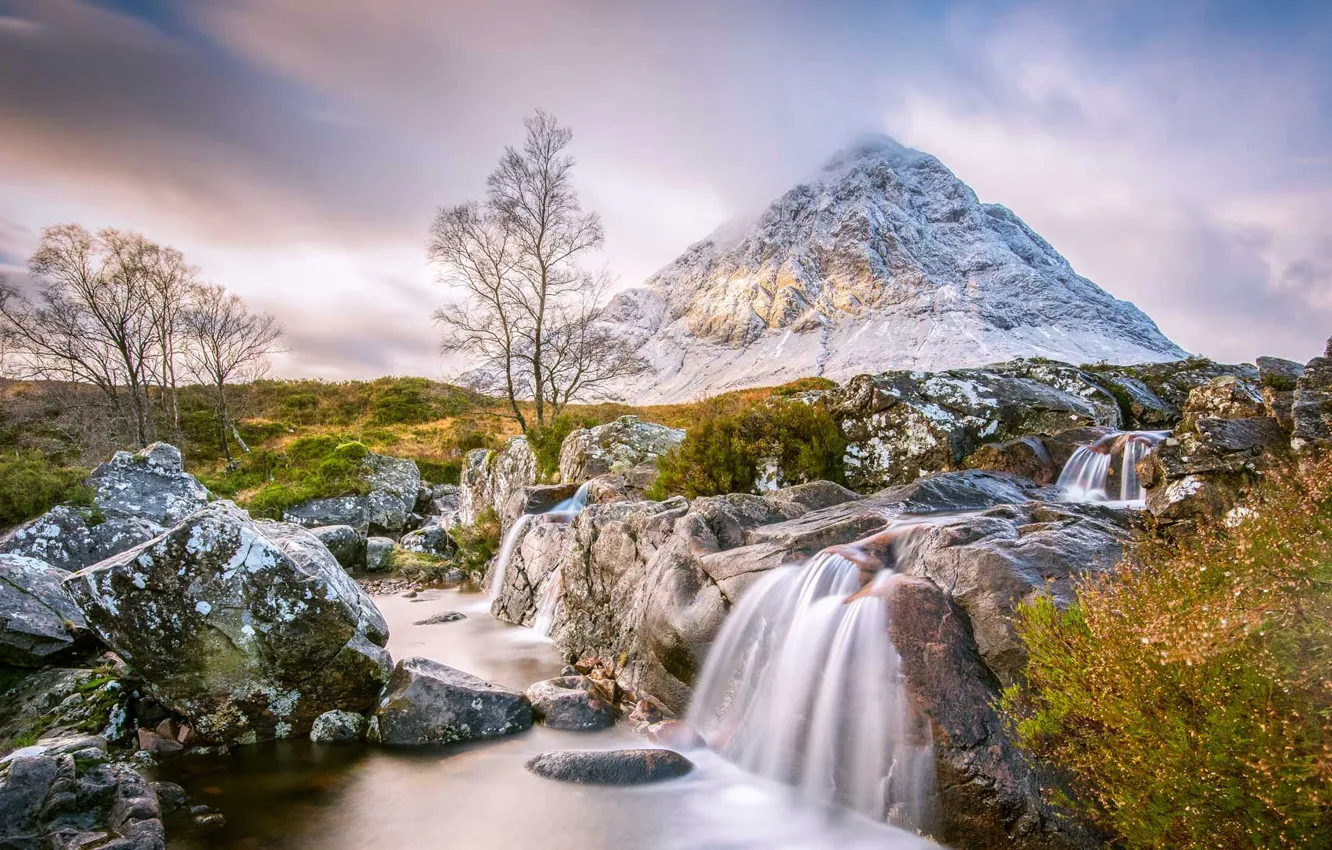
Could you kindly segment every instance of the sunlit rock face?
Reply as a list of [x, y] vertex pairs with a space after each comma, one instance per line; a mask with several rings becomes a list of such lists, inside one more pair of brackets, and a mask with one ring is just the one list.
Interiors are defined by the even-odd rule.
[[610, 312], [619, 331], [639, 345], [652, 370], [627, 388], [628, 397], [643, 402], [673, 402], [740, 387], [782, 384], [798, 376], [820, 375], [837, 380], [887, 369], [948, 369], [1037, 356], [1077, 363], [1138, 363], [1180, 359], [1185, 355], [1145, 314], [1075, 273], [1068, 262], [1006, 207], [984, 203], [937, 159], [881, 136], [867, 138], [835, 155], [816, 176], [784, 194], [752, 221], [733, 222], [692, 246], [644, 285], [619, 295]]
[[458, 508], [458, 520], [464, 524], [472, 524], [488, 509], [501, 512], [510, 497], [520, 489], [533, 484], [537, 478], [537, 459], [525, 437], [514, 436], [502, 451], [479, 449], [468, 452], [461, 472]]
[[160, 702], [192, 720], [195, 728], [209, 740], [232, 743], [308, 734], [315, 718], [332, 708], [360, 712], [369, 709], [390, 672], [385, 621], [373, 604], [314, 535], [288, 523], [256, 522], [233, 504], [223, 500], [198, 511], [155, 540], [67, 577], [65, 584], [94, 632], [141, 675]]

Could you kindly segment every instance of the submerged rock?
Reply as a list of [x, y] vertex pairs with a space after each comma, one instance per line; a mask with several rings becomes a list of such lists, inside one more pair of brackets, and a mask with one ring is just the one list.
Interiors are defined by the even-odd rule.
[[155, 537], [164, 530], [160, 524], [138, 517], [112, 517], [102, 515], [90, 508], [62, 505], [9, 532], [0, 541], [0, 552], [35, 558], [61, 570], [74, 571], [134, 547]]
[[605, 728], [616, 724], [617, 710], [602, 694], [596, 693], [590, 680], [583, 676], [564, 676], [532, 684], [527, 691], [535, 719], [548, 727], [569, 730], [591, 730]]
[[371, 740], [390, 745], [418, 745], [456, 742], [501, 736], [524, 730], [532, 726], [532, 708], [526, 696], [426, 658], [412, 657], [398, 662], [375, 710], [370, 731]]
[[607, 785], [636, 785], [673, 779], [687, 775], [693, 768], [693, 764], [688, 758], [674, 751], [662, 749], [625, 749], [606, 751], [558, 751], [542, 753], [528, 761], [525, 766], [530, 772], [547, 779], [577, 783]]
[[413, 625], [420, 626], [441, 624], [454, 622], [466, 619], [466, 615], [460, 612], [454, 611], [446, 611], [431, 616], [423, 620], [415, 621]]
[[111, 460], [98, 466], [88, 478], [95, 491], [95, 504], [108, 517], [136, 518], [148, 520], [162, 526], [173, 525], [208, 503], [208, 490], [191, 475], [183, 471], [181, 452], [169, 443], [154, 443], [134, 454], [123, 451], [116, 452]]
[[315, 719], [309, 735], [311, 741], [317, 743], [345, 743], [360, 740], [365, 734], [367, 727], [367, 719], [361, 714], [336, 709], [324, 713]]
[[8, 755], [0, 765], [0, 845], [9, 848], [48, 848], [103, 847], [118, 850], [165, 850], [165, 837], [157, 795], [139, 773], [125, 764], [108, 764], [104, 739], [84, 736], [43, 742]]
[[0, 555], [0, 663], [26, 667], [42, 666], [77, 646], [88, 637], [87, 623], [62, 583], [69, 574], [35, 559], [11, 554]]
[[654, 462], [682, 442], [685, 436], [684, 430], [670, 428], [659, 424], [641, 421], [638, 416], [626, 415], [603, 425], [573, 430], [561, 444], [559, 463], [560, 479], [565, 482], [579, 482], [610, 473], [622, 473], [637, 465]]
[[369, 708], [388, 675], [387, 628], [377, 609], [318, 539], [304, 529], [281, 523], [257, 523], [231, 502], [216, 502], [155, 540], [68, 577], [65, 584], [97, 635], [131, 665], [163, 704], [189, 719], [206, 740], [223, 743], [241, 743], [307, 734], [316, 716], [334, 707], [358, 712]]

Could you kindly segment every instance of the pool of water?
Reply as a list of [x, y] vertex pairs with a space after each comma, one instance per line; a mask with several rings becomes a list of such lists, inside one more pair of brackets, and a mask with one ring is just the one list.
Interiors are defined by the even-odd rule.
[[[624, 725], [596, 733], [565, 732], [540, 727], [503, 739], [431, 748], [394, 749], [356, 745], [317, 745], [298, 739], [236, 748], [225, 758], [188, 757], [162, 767], [158, 777], [184, 784], [194, 802], [203, 802], [226, 815], [227, 827], [199, 836], [176, 830], [168, 843], [171, 850], [380, 850], [528, 848], [547, 850], [859, 850], [910, 850], [932, 846], [902, 831], [801, 801], [790, 788], [748, 775], [709, 752], [690, 753], [698, 768], [684, 779], [635, 788], [590, 787], [539, 779], [522, 768], [525, 761], [546, 749], [644, 747], [644, 740]], [[434, 589], [414, 599], [383, 595], [375, 599], [389, 624], [394, 659], [420, 654], [518, 690], [557, 673], [563, 664], [551, 644], [529, 630], [494, 621], [481, 595]], [[450, 609], [464, 612], [466, 620], [422, 627], [412, 623]]]

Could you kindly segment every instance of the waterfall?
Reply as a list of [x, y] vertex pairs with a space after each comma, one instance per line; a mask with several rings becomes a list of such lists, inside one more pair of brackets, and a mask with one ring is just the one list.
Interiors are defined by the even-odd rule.
[[542, 585], [538, 606], [532, 625], [532, 629], [543, 636], [549, 636], [552, 629], [555, 614], [563, 590], [561, 570], [557, 567], [547, 575]]
[[[702, 670], [688, 719], [714, 750], [743, 768], [799, 788], [815, 799], [840, 804], [870, 817], [919, 828], [928, 827], [933, 789], [933, 757], [927, 724], [908, 707], [898, 655], [891, 642], [886, 604], [870, 592], [860, 594], [862, 567], [839, 553], [824, 551], [801, 566], [774, 568], [743, 596], [727, 618]], [[875, 590], [892, 580], [893, 572], [883, 569], [874, 581]]]
[[535, 517], [544, 516], [559, 521], [567, 521], [578, 515], [587, 504], [591, 482], [587, 481], [580, 485], [571, 497], [558, 503], [547, 511], [542, 513], [523, 514], [517, 518], [505, 536], [494, 565], [488, 590], [488, 595], [491, 600], [497, 599], [503, 587], [504, 577], [516, 549], [527, 529]]
[[1136, 473], [1136, 465], [1158, 443], [1167, 436], [1168, 432], [1147, 431], [1111, 432], [1091, 444], [1077, 448], [1062, 470], [1057, 483], [1072, 501], [1113, 500], [1116, 489], [1109, 481], [1115, 455], [1119, 454], [1119, 484], [1116, 497], [1123, 501], [1142, 501], [1146, 496]]

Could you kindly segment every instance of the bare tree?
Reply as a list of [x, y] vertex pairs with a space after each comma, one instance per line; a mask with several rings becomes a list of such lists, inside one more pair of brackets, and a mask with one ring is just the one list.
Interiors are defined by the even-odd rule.
[[226, 391], [229, 382], [258, 379], [267, 370], [268, 356], [280, 350], [279, 341], [284, 331], [271, 314], [253, 314], [239, 297], [216, 285], [195, 286], [189, 305], [182, 317], [186, 342], [183, 360], [189, 372], [197, 381], [213, 386], [215, 393], [215, 409], [221, 446], [228, 461], [232, 459], [227, 435], [233, 430], [229, 413]]
[[[442, 309], [435, 315], [445, 328], [445, 348], [473, 356], [472, 383], [503, 391], [523, 430], [544, 427], [570, 400], [609, 396], [616, 379], [642, 371], [645, 365], [630, 346], [601, 323], [605, 280], [588, 274], [581, 265], [584, 257], [602, 246], [603, 232], [598, 215], [583, 211], [572, 182], [573, 158], [566, 153], [573, 132], [540, 110], [525, 122], [527, 137], [522, 149], [507, 148], [489, 179], [486, 206], [470, 203], [440, 211], [432, 228], [427, 252], [442, 268], [441, 280], [462, 289], [463, 303]], [[528, 422], [519, 404], [529, 399], [534, 403], [534, 422]]]
[[39, 287], [34, 304], [7, 282], [0, 290], [0, 329], [10, 353], [8, 365], [17, 377], [91, 383], [100, 388], [117, 416], [128, 412], [134, 439], [141, 446], [152, 440], [151, 402], [146, 391], [147, 381], [153, 372], [154, 342], [150, 305], [152, 298], [145, 267], [154, 246], [136, 234], [104, 229], [95, 236], [78, 225], [61, 225], [45, 229], [39, 247], [28, 266]]
[[153, 250], [147, 258], [146, 273], [152, 296], [149, 302], [158, 369], [156, 377], [163, 405], [170, 404], [170, 419], [173, 430], [179, 439], [180, 432], [180, 414], [177, 377], [181, 356], [182, 317], [189, 304], [189, 300], [197, 287], [197, 269], [187, 263], [179, 250], [153, 245]]

